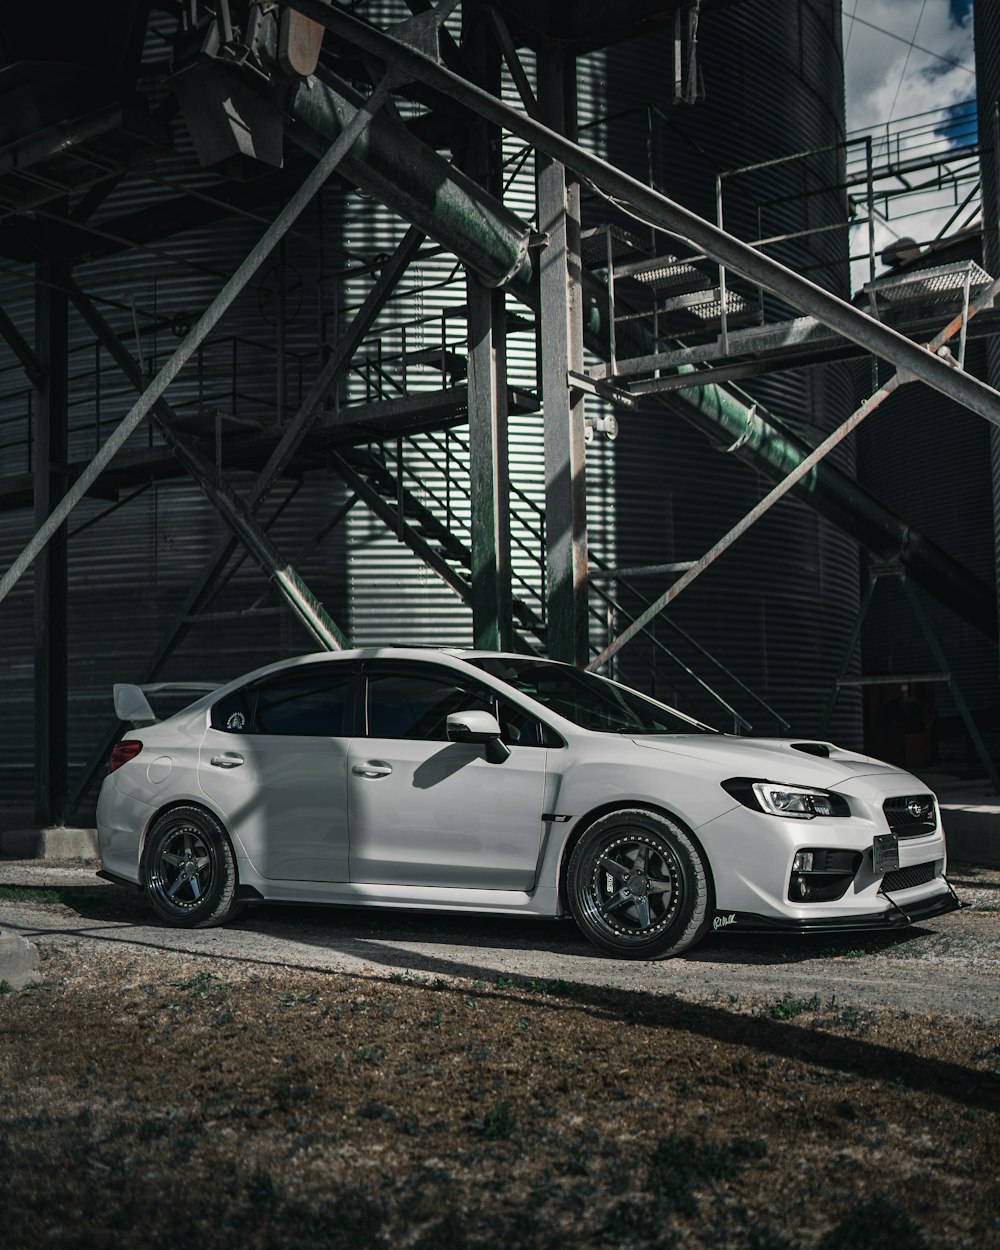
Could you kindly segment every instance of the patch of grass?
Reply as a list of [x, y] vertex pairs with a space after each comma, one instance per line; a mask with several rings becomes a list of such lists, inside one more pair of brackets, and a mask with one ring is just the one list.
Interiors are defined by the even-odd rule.
[[846, 1029], [860, 1033], [865, 1033], [877, 1019], [877, 1013], [873, 1011], [860, 1009], [850, 1004], [834, 1009], [831, 1000], [830, 1009], [834, 1010], [834, 1021]]
[[818, 1012], [821, 1008], [821, 1002], [819, 996], [815, 994], [805, 999], [795, 997], [789, 992], [787, 992], [770, 1006], [768, 1013], [771, 1018], [782, 1020], [791, 1019], [801, 1014], [809, 1012]]
[[511, 1137], [516, 1125], [509, 1101], [498, 1099], [491, 1110], [484, 1117], [482, 1128], [482, 1135], [488, 1140], [507, 1140]]
[[303, 1083], [293, 1085], [287, 1082], [280, 1082], [273, 1087], [274, 1097], [282, 1102], [301, 1102], [313, 1098], [314, 1090], [310, 1085]]
[[0, 886], [0, 900], [20, 902], [43, 903], [63, 903], [63, 892], [57, 889], [42, 887], [10, 885]]
[[175, 1126], [173, 1121], [168, 1118], [158, 1118], [154, 1117], [140, 1121], [136, 1129], [136, 1137], [141, 1141], [151, 1141], [165, 1136], [170, 1133]]
[[713, 1181], [731, 1179], [747, 1162], [765, 1157], [767, 1150], [764, 1140], [739, 1138], [722, 1146], [699, 1142], [671, 1135], [661, 1139], [654, 1150], [649, 1164], [649, 1181], [656, 1200], [664, 1212], [677, 1211], [693, 1216], [697, 1210], [697, 1201], [693, 1191]]
[[908, 1250], [930, 1250], [928, 1243], [915, 1223], [903, 1210], [886, 1197], [877, 1197], [859, 1206], [842, 1219], [836, 1227], [829, 1231], [819, 1244], [818, 1250], [843, 1250], [847, 1246], [853, 1250], [897, 1250], [901, 1246], [906, 1246]]
[[229, 989], [229, 984], [216, 977], [211, 973], [206, 971], [201, 971], [185, 981], [165, 981], [160, 984], [166, 987], [186, 991], [195, 996], [205, 998], [211, 993], [215, 993]]
[[386, 1054], [385, 1048], [376, 1044], [369, 1044], [358, 1048], [355, 1052], [354, 1057], [356, 1062], [373, 1063], [379, 1063], [385, 1058]]

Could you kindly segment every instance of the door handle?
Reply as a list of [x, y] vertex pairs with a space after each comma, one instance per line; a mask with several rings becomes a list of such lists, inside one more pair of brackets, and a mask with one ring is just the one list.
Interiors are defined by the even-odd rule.
[[221, 768], [229, 769], [238, 767], [244, 763], [244, 757], [234, 752], [228, 752], [221, 755], [211, 757], [210, 761], [211, 765]]
[[356, 775], [368, 778], [375, 778], [384, 777], [390, 775], [392, 771], [392, 766], [383, 761], [374, 760], [359, 764], [353, 765], [352, 772]]

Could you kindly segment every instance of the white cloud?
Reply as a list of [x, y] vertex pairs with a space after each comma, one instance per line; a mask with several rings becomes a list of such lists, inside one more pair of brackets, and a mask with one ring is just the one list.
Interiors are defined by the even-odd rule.
[[[844, 41], [846, 52], [846, 82], [848, 129], [880, 127], [887, 122], [948, 106], [975, 94], [974, 61], [971, 12], [962, 23], [956, 22], [950, 0], [844, 0]], [[927, 52], [909, 47], [900, 40], [911, 40]], [[880, 27], [898, 37], [894, 38], [871, 27]], [[871, 25], [851, 20], [854, 15]], [[947, 63], [954, 60], [966, 69]]]

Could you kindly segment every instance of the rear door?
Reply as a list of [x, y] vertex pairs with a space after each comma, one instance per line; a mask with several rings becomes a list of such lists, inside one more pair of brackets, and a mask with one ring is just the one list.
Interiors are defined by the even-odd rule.
[[227, 696], [213, 707], [211, 721], [200, 750], [199, 781], [203, 792], [221, 809], [257, 873], [270, 880], [343, 882], [349, 879], [347, 805], [348, 707], [352, 665], [330, 661], [291, 667]]
[[416, 886], [530, 890], [534, 883], [539, 852], [547, 751], [541, 727], [522, 716], [507, 760], [498, 765], [485, 760], [483, 746], [448, 742], [445, 723], [448, 713], [476, 707], [502, 713], [489, 689], [445, 667], [411, 662], [371, 661], [365, 667], [364, 736], [355, 737], [347, 751], [352, 882]]

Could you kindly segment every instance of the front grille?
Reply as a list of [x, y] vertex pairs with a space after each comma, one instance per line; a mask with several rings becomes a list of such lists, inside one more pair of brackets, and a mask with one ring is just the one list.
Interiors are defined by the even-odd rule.
[[889, 893], [927, 884], [935, 878], [935, 866], [933, 862], [926, 863], [895, 870], [885, 874], [881, 887], [882, 892]]
[[[884, 801], [883, 808], [890, 830], [900, 838], [917, 837], [935, 832], [937, 825], [934, 801], [932, 795], [926, 793], [890, 798]], [[910, 805], [918, 805], [922, 810], [915, 815], [909, 809]]]

